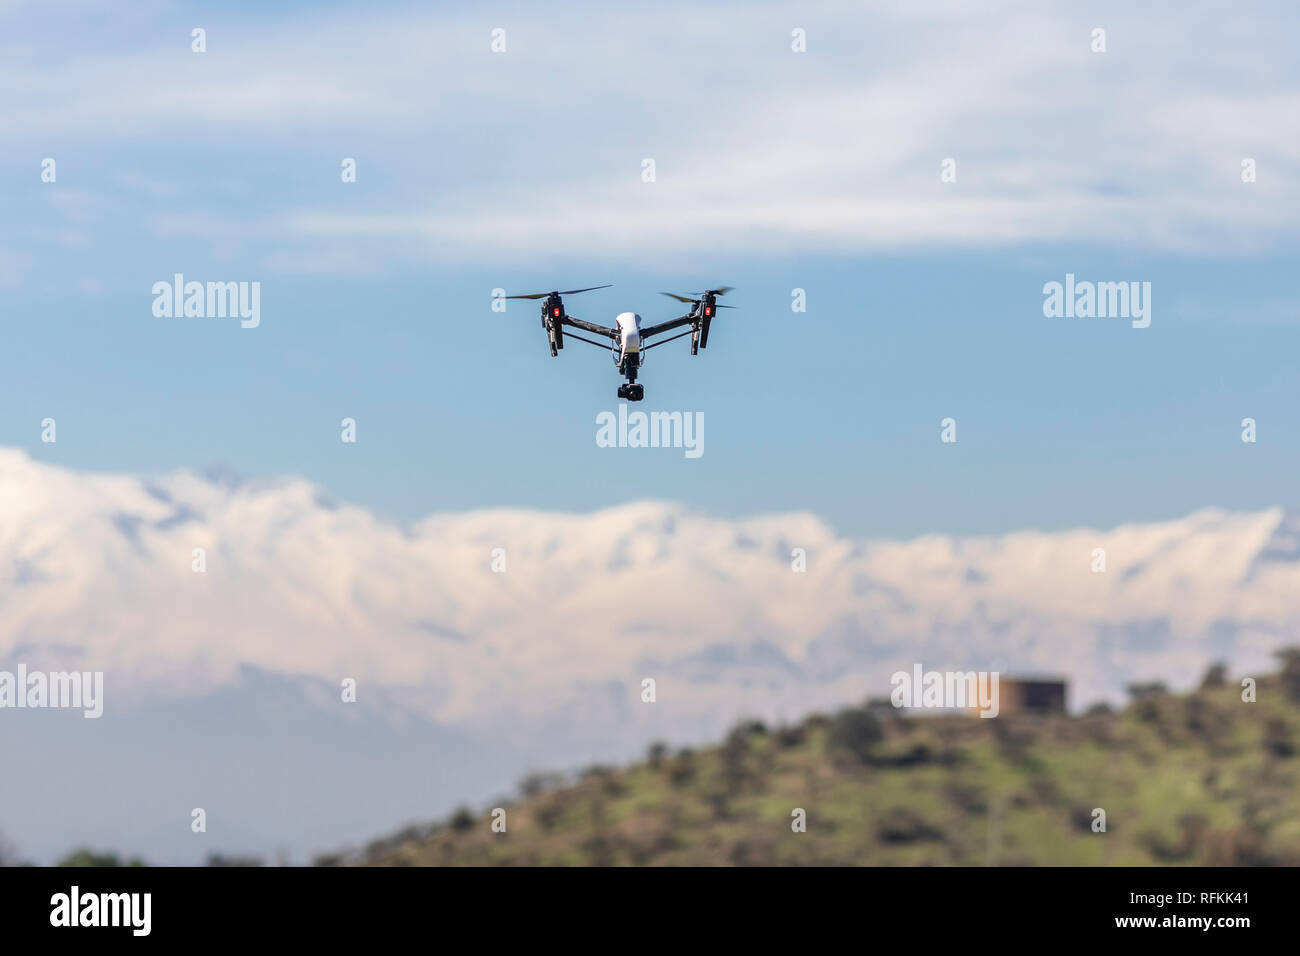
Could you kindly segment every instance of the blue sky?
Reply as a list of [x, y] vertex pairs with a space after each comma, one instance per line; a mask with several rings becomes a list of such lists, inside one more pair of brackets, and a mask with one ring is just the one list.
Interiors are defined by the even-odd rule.
[[[1295, 13], [1283, 4], [1256, 4], [1248, 16], [1225, 4], [994, 5], [975, 15], [954, 4], [672, 6], [631, 13], [575, 3], [544, 16], [525, 5], [260, 8], [254, 5], [138, 4], [126, 10], [86, 3], [0, 4], [0, 204], [0, 442], [73, 467], [138, 473], [217, 465], [247, 476], [300, 473], [345, 498], [401, 520], [444, 509], [515, 505], [582, 510], [644, 497], [680, 500], [723, 515], [809, 508], [846, 533], [895, 536], [1102, 525], [1175, 516], [1202, 507], [1299, 506], [1300, 408], [1295, 381], [1300, 325], [1293, 293], [1300, 142]], [[616, 287], [570, 299], [570, 312], [602, 323], [630, 308], [653, 320], [678, 314], [657, 291], [737, 286], [705, 352], [693, 359], [682, 341], [649, 353], [644, 408], [704, 412], [705, 451], [597, 448], [595, 415], [618, 406], [609, 356], [576, 342], [552, 360], [531, 302], [491, 312], [492, 289], [516, 293], [608, 283]], [[262, 282], [262, 325], [243, 331], [234, 320], [154, 318], [150, 287], [179, 271], [189, 279]], [[1153, 323], [1043, 317], [1041, 286], [1070, 272], [1082, 279], [1152, 283]], [[339, 442], [341, 418], [358, 420], [358, 444]], [[341, 158], [357, 158], [358, 182], [340, 183]], [[939, 421], [957, 419], [957, 444], [939, 442]], [[190, 53], [192, 27], [207, 29], [208, 53]], [[42, 418], [58, 420], [58, 443], [40, 443]], [[1259, 442], [1240, 442], [1241, 419], [1257, 419]], [[1240, 182], [1241, 158], [1257, 160], [1259, 182]], [[957, 158], [957, 183], [939, 182], [943, 158]], [[1107, 29], [1107, 52], [1090, 53], [1090, 30]], [[42, 158], [57, 160], [57, 183], [40, 182]], [[790, 312], [793, 288], [807, 290], [808, 312]], [[489, 52], [494, 27], [506, 29], [507, 52]], [[807, 30], [807, 53], [790, 51], [793, 28]], [[656, 182], [640, 181], [643, 158], [656, 159]]]

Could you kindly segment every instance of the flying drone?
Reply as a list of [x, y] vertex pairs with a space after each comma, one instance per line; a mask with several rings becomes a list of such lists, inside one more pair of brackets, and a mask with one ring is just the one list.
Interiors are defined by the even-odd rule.
[[[510, 299], [544, 300], [541, 307], [541, 323], [548, 335], [551, 355], [555, 357], [564, 346], [566, 337], [610, 350], [619, 374], [627, 379], [617, 390], [618, 398], [634, 402], [643, 400], [644, 388], [637, 381], [637, 375], [647, 350], [685, 336], [691, 335], [691, 355], [697, 355], [699, 349], [707, 347], [710, 327], [718, 309], [736, 307], [716, 303], [717, 298], [733, 290], [727, 286], [687, 295], [666, 292], [661, 294], [690, 305], [690, 311], [681, 317], [643, 327], [641, 315], [625, 311], [615, 316], [615, 327], [607, 327], [567, 314], [562, 297], [612, 287], [603, 285], [581, 289], [506, 296]], [[646, 339], [689, 325], [686, 331], [647, 345]], [[573, 332], [565, 332], [565, 326], [605, 337], [608, 343], [586, 338]]]

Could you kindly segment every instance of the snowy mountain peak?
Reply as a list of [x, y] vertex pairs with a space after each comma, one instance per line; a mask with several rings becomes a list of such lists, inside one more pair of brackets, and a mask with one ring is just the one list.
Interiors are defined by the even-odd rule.
[[508, 508], [433, 515], [406, 527], [330, 499], [318, 486], [298, 478], [231, 482], [184, 471], [150, 478], [76, 472], [0, 448], [0, 602], [0, 661], [24, 647], [67, 647], [111, 670], [118, 693], [143, 698], [182, 674], [190, 693], [235, 682], [247, 669], [330, 684], [350, 675], [397, 699], [417, 698], [431, 719], [489, 724], [526, 713], [539, 722], [580, 708], [594, 684], [633, 688], [649, 666], [677, 686], [672, 714], [686, 723], [732, 710], [799, 712], [884, 691], [893, 668], [915, 662], [1069, 672], [1085, 697], [1110, 694], [1140, 676], [1189, 681], [1209, 656], [1263, 655], [1300, 628], [1300, 516], [1275, 509], [1250, 514], [1207, 509], [1167, 522], [963, 539], [931, 534], [911, 541], [869, 541], [842, 537], [811, 513], [721, 519], [672, 502], [639, 501], [582, 515]]

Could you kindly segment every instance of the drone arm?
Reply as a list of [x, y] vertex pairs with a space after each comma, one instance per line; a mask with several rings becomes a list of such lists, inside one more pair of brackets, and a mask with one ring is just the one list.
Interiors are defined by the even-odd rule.
[[692, 313], [675, 319], [641, 329], [640, 334], [642, 339], [686, 325], [695, 322], [697, 317], [693, 311]]
[[563, 324], [588, 331], [596, 334], [603, 335], [613, 340], [617, 340], [618, 334], [615, 330], [577, 318], [571, 315], [568, 315], [563, 318]]

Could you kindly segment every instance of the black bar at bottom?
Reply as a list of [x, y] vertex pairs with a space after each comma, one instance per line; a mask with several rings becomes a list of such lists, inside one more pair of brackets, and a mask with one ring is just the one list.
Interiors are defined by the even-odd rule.
[[[15, 868], [0, 871], [0, 922], [6, 943], [32, 940], [125, 941], [276, 942], [337, 944], [348, 939], [373, 943], [391, 936], [449, 945], [464, 932], [481, 941], [500, 945], [504, 937], [546, 946], [577, 936], [603, 948], [617, 940], [676, 945], [684, 938], [771, 943], [778, 937], [806, 941], [847, 933], [866, 946], [889, 940], [982, 946], [1015, 939], [1049, 941], [1132, 937], [1146, 942], [1200, 938], [1228, 946], [1261, 931], [1279, 933], [1288, 927], [1296, 871], [1234, 868], [990, 869], [678, 869], [614, 870], [302, 868]], [[118, 922], [117, 926], [71, 926], [73, 886], [78, 903], [77, 922]]]

